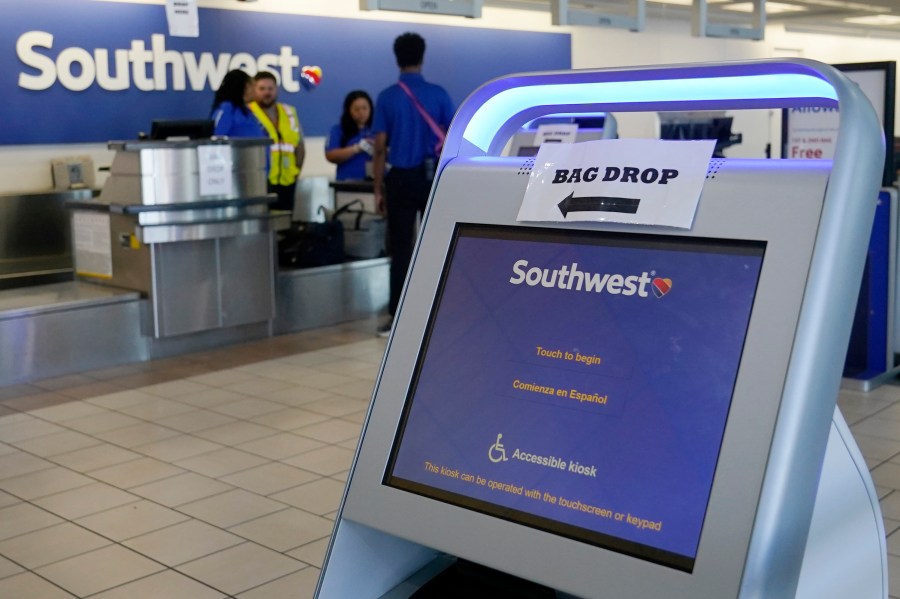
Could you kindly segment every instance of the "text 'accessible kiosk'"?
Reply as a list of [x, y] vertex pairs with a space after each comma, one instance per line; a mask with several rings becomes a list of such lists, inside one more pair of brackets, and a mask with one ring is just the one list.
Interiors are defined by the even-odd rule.
[[[884, 525], [868, 471], [835, 405], [883, 161], [880, 127], [866, 98], [836, 70], [810, 61], [765, 61], [524, 75], [494, 81], [477, 90], [462, 106], [449, 133], [422, 232], [316, 593], [322, 599], [428, 597], [765, 598], [886, 597]], [[834, 161], [721, 159], [710, 162], [711, 147], [704, 141], [612, 140], [542, 147], [536, 158], [501, 157], [505, 144], [524, 123], [554, 113], [780, 108], [795, 106], [838, 106], [842, 117]]]

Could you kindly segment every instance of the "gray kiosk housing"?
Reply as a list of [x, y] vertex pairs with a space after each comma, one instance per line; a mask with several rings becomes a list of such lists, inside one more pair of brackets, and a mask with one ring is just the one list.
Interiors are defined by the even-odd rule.
[[[885, 535], [878, 500], [864, 461], [835, 405], [883, 162], [883, 141], [874, 111], [857, 87], [832, 68], [812, 61], [796, 60], [674, 66], [520, 75], [490, 82], [475, 92], [460, 108], [448, 136], [419, 240], [317, 589], [320, 598], [408, 597], [452, 556], [553, 588], [558, 597], [636, 598], [757, 597], [887, 597]], [[692, 567], [682, 570], [604, 545], [589, 543], [524, 523], [386, 484], [421, 357], [427, 346], [431, 319], [461, 223], [529, 230], [537, 226], [564, 233], [722, 240], [766, 245]], [[841, 121], [834, 161], [717, 160], [711, 165], [691, 230], [602, 223], [520, 223], [515, 221], [534, 162], [499, 155], [509, 139], [524, 123], [547, 113], [591, 111], [713, 110], [839, 105]]]

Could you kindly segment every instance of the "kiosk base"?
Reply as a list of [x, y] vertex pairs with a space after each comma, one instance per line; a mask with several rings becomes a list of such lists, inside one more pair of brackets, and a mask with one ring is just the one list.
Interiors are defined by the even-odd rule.
[[[888, 591], [885, 532], [877, 495], [865, 462], [840, 411], [835, 409], [806, 550], [795, 596], [799, 599], [843, 599], [850, 596], [865, 599], [885, 599]], [[475, 599], [568, 599], [570, 595], [434, 551], [342, 519], [321, 581], [318, 598], [377, 597], [381, 599], [436, 599], [463, 597]]]
[[[453, 597], [465, 597], [469, 599], [557, 599], [557, 593], [546, 587], [463, 559], [439, 558], [422, 570], [447, 566], [410, 594], [402, 594], [410, 599], [445, 599]], [[381, 599], [400, 599], [391, 592]], [[428, 576], [429, 572], [421, 572], [424, 576]]]

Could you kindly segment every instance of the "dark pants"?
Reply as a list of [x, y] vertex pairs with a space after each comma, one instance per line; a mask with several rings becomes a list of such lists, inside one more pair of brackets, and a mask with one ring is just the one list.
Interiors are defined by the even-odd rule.
[[431, 186], [424, 167], [420, 167], [408, 169], [393, 167], [385, 178], [388, 228], [388, 246], [391, 257], [390, 276], [390, 290], [389, 311], [392, 317], [395, 314], [411, 259], [414, 246], [416, 217], [424, 212]]
[[289, 185], [273, 185], [271, 182], [267, 183], [267, 189], [268, 193], [277, 193], [277, 199], [275, 203], [270, 205], [270, 209], [285, 210], [293, 213], [296, 187], [296, 180]]

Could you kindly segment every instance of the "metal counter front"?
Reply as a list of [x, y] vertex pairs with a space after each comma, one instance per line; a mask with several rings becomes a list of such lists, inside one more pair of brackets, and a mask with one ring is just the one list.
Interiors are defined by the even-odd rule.
[[110, 176], [97, 202], [72, 202], [76, 273], [79, 279], [141, 292], [150, 299], [150, 334], [157, 339], [269, 321], [274, 317], [274, 279], [273, 230], [288, 223], [288, 216], [272, 218], [267, 205], [273, 196], [266, 195], [268, 139], [214, 139], [170, 142], [112, 142], [109, 147], [116, 150]]

